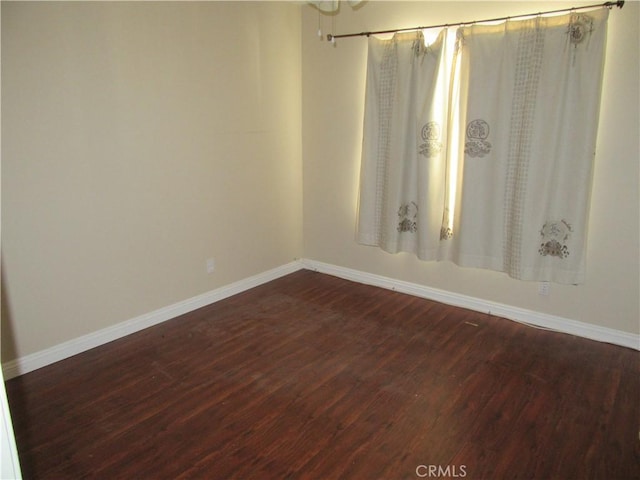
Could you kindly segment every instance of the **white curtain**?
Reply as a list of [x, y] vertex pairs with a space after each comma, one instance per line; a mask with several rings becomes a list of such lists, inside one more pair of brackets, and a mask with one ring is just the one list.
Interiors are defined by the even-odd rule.
[[608, 8], [593, 11], [507, 22], [499, 25], [460, 27], [457, 32], [456, 53], [450, 61], [446, 53], [444, 32], [429, 48], [416, 47], [416, 34], [397, 35], [391, 40], [370, 39], [358, 228], [358, 242], [379, 246], [389, 252], [408, 251], [425, 260], [448, 259], [460, 265], [502, 271], [517, 279], [575, 284], [584, 282], [587, 224], [605, 48]]
[[587, 222], [598, 119], [605, 46], [608, 9], [601, 9], [593, 12], [506, 22], [496, 26], [473, 26], [458, 29], [459, 77], [461, 92], [459, 121], [461, 160], [453, 242], [452, 258], [458, 265], [487, 268], [505, 272], [517, 279], [575, 284], [584, 282]]
[[392, 39], [384, 40], [373, 37], [369, 39], [368, 62], [360, 199], [357, 236], [360, 243], [378, 246], [390, 253], [402, 251], [414, 253], [423, 260], [436, 259], [440, 240], [440, 231], [445, 204], [445, 162], [447, 150], [448, 72], [450, 72], [446, 53], [446, 31], [442, 31], [434, 43], [426, 46], [422, 32], [395, 34]]

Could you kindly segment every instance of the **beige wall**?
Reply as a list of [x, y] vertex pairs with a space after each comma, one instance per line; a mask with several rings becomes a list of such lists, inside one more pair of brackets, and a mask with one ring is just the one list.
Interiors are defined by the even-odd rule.
[[[341, 40], [335, 48], [317, 39], [318, 12], [301, 2], [123, 3], [2, 3], [2, 362], [29, 355], [303, 257], [638, 334], [639, 254], [638, 142], [639, 120], [638, 3], [627, 2], [622, 11], [612, 11], [592, 207], [587, 284], [577, 287], [552, 286], [549, 297], [539, 297], [536, 284], [514, 281], [499, 273], [457, 267], [449, 263], [424, 263], [409, 255], [393, 255], [354, 243], [354, 235], [366, 60], [366, 39]], [[334, 21], [338, 33], [522, 13], [572, 4], [481, 2], [368, 2], [355, 11], [345, 5]], [[207, 276], [204, 263], [206, 258], [216, 258], [217, 271]]]
[[[3, 285], [2, 358], [3, 362], [39, 351], [281, 265], [301, 256], [302, 237], [300, 5], [289, 3], [240, 2], [186, 3], [142, 2], [2, 3], [2, 235]], [[215, 258], [216, 272], [206, 275], [205, 258]]]
[[[311, 8], [303, 9], [302, 38], [303, 100], [304, 212], [304, 253], [307, 258], [416, 283], [491, 301], [633, 333], [639, 333], [639, 163], [638, 134], [639, 130], [639, 3], [628, 1], [622, 10], [614, 9], [610, 17], [606, 67], [591, 210], [586, 283], [581, 286], [551, 285], [549, 297], [539, 296], [537, 283], [515, 281], [500, 273], [473, 269], [463, 269], [446, 262], [422, 262], [407, 254], [390, 255], [379, 249], [357, 245], [354, 240], [366, 65], [367, 37], [338, 40], [335, 48], [317, 38], [318, 16]], [[356, 32], [488, 18], [534, 12], [575, 5], [580, 2], [370, 2], [355, 11], [344, 5], [335, 20], [335, 33]], [[331, 29], [331, 22], [325, 22], [325, 29]]]

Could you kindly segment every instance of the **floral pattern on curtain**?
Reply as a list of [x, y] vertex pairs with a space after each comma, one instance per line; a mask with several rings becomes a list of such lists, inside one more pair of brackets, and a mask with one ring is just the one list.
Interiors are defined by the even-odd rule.
[[425, 48], [415, 41], [421, 34], [398, 34], [391, 40], [370, 39], [358, 227], [358, 242], [380, 247], [389, 252], [408, 251], [425, 260], [450, 260], [461, 266], [483, 268], [504, 272], [516, 279], [575, 284], [584, 282], [587, 226], [605, 50], [608, 8], [581, 13], [504, 22], [498, 25], [476, 25], [458, 28], [454, 58], [447, 56], [444, 31], [434, 45]]

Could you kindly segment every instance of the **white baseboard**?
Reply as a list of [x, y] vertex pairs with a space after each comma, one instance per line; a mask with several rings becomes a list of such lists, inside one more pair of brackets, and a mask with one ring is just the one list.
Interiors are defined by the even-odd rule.
[[640, 335], [621, 331], [520, 308], [429, 287], [356, 270], [337, 266], [307, 259], [303, 259], [299, 262], [307, 269], [324, 273], [356, 282], [380, 287], [436, 301], [443, 303], [493, 315], [542, 328], [634, 349], [640, 351]]
[[216, 302], [294, 272], [303, 268], [320, 272], [360, 283], [376, 286], [452, 305], [461, 307], [560, 332], [640, 350], [640, 335], [625, 332], [489, 301], [356, 270], [306, 259], [302, 259], [177, 303], [35, 353], [2, 364], [3, 374], [5, 380], [27, 373], [88, 350]]
[[298, 260], [290, 263], [219, 288], [214, 290], [143, 315], [134, 318], [35, 353], [2, 364], [3, 375], [5, 380], [27, 373], [80, 353], [155, 325], [242, 292], [301, 269], [304, 267]]

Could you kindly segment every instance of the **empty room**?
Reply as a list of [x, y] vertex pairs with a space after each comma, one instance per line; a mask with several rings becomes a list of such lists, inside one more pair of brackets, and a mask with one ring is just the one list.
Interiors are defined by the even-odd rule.
[[294, 1], [1, 2], [1, 247], [2, 479], [380, 479], [458, 478], [479, 479], [634, 479], [640, 473], [640, 2], [300, 0]]

